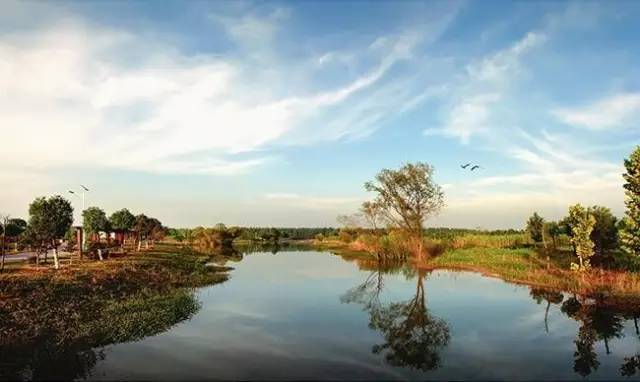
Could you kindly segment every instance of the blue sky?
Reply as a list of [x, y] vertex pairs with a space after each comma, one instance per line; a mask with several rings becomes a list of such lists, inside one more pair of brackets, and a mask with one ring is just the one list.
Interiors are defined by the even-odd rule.
[[[436, 167], [436, 179], [445, 189], [447, 207], [428, 225], [493, 228], [522, 227], [527, 216], [535, 210], [552, 220], [562, 216], [571, 202], [609, 206], [619, 216], [623, 214], [622, 161], [640, 141], [640, 27], [638, 2], [345, 2], [13, 2], [0, 3], [0, 131], [3, 143], [0, 152], [0, 212], [25, 217], [29, 202], [36, 196], [64, 193], [82, 183], [91, 187], [86, 204], [102, 206], [108, 213], [123, 207], [155, 216], [170, 226], [212, 225], [220, 221], [233, 225], [334, 226], [336, 214], [353, 212], [368, 196], [361, 186], [382, 168], [395, 168], [408, 161], [426, 161]], [[472, 173], [458, 168], [463, 162], [479, 163], [484, 168]]]

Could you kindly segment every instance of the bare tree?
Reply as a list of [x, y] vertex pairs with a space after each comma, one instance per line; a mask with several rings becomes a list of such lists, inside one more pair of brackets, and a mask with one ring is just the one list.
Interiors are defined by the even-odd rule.
[[360, 209], [360, 213], [363, 218], [366, 222], [369, 227], [376, 230], [382, 222], [382, 210], [381, 206], [377, 203], [369, 201], [364, 201]]

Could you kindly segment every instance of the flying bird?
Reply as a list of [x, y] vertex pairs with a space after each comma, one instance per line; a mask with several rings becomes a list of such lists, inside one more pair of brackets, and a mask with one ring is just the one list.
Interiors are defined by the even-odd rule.
[[468, 163], [464, 165], [460, 165], [460, 166], [462, 169], [466, 169], [470, 164], [471, 166], [471, 163]]
[[480, 168], [482, 167], [478, 165], [474, 165], [471, 169], [471, 171], [473, 171], [479, 168]]

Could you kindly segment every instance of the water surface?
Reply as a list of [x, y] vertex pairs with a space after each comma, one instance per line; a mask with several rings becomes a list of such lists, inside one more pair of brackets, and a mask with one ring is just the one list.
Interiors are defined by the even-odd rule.
[[94, 349], [99, 356], [91, 366], [88, 379], [142, 379], [149, 380], [202, 379], [382, 379], [581, 379], [613, 379], [636, 378], [636, 369], [640, 364], [640, 343], [635, 314], [605, 306], [604, 301], [586, 300], [564, 293], [537, 290], [468, 272], [436, 271], [418, 271], [407, 265], [382, 264], [369, 260], [346, 260], [336, 255], [312, 251], [246, 253], [241, 261], [226, 263], [235, 267], [228, 282], [197, 290], [195, 296], [202, 306], [193, 316], [163, 333], [136, 341]]

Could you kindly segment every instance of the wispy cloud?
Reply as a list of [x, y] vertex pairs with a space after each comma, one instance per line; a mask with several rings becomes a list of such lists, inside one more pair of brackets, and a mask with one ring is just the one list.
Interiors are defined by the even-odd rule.
[[[323, 110], [344, 103], [356, 94], [374, 86], [397, 62], [408, 58], [418, 40], [412, 33], [389, 38], [389, 49], [379, 55], [377, 64], [350, 81], [344, 82], [333, 89], [312, 92], [290, 85], [289, 94], [298, 90], [300, 94], [286, 97], [252, 90], [261, 85], [252, 83], [257, 69], [245, 67], [236, 60], [214, 55], [188, 55], [160, 42], [151, 42], [138, 35], [79, 22], [71, 22], [43, 29], [0, 35], [0, 85], [4, 91], [0, 94], [0, 127], [6, 140], [0, 158], [5, 165], [17, 164], [59, 166], [76, 164], [155, 172], [231, 174], [268, 162], [266, 158], [253, 151], [289, 136], [311, 116], [321, 114]], [[262, 23], [253, 16], [246, 16], [241, 20], [244, 26], [225, 24], [236, 39], [249, 40], [268, 29], [267, 25], [287, 17], [287, 12], [276, 10]], [[343, 124], [333, 131], [326, 131], [311, 139], [340, 139], [351, 127]], [[133, 56], [133, 62], [122, 63], [121, 57]], [[328, 125], [332, 118], [323, 118]], [[253, 75], [246, 77], [248, 69]]]
[[475, 60], [466, 66], [464, 75], [454, 84], [449, 85], [450, 92], [449, 99], [450, 106], [445, 118], [443, 127], [425, 129], [424, 135], [441, 135], [453, 138], [457, 138], [463, 143], [468, 143], [473, 135], [484, 134], [496, 129], [490, 124], [495, 121], [493, 114], [494, 108], [503, 97], [512, 83], [523, 70], [521, 61], [526, 54], [536, 47], [542, 45], [547, 39], [546, 34], [539, 32], [529, 32], [519, 40], [504, 49]]
[[570, 108], [558, 108], [552, 111], [552, 115], [559, 119], [563, 123], [576, 127], [580, 127], [594, 130], [630, 127], [640, 116], [640, 93], [621, 93], [597, 101], [587, 105]]

